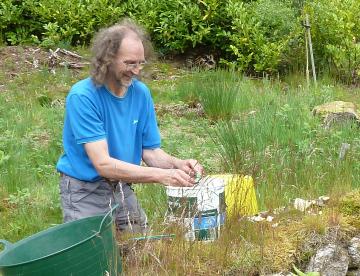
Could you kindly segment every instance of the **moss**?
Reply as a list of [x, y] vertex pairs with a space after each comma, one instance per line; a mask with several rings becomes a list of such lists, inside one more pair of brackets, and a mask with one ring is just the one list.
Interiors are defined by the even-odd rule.
[[358, 190], [356, 190], [347, 194], [342, 198], [341, 199], [339, 203], [339, 208], [341, 212], [342, 213], [346, 215], [355, 216], [359, 214], [360, 212], [360, 189]]
[[343, 218], [342, 227], [345, 231], [353, 235], [357, 234], [360, 229], [360, 214], [356, 214], [358, 215], [348, 216], [347, 216]]

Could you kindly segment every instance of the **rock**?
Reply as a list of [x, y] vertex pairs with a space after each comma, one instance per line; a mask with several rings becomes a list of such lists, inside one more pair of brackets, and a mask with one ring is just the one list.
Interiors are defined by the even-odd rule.
[[332, 113], [328, 114], [324, 120], [324, 127], [325, 129], [329, 129], [331, 127], [336, 124], [343, 124], [347, 122], [356, 122], [360, 127], [360, 122], [359, 115], [355, 114], [357, 113], [343, 112], [339, 112], [341, 113]]
[[347, 274], [345, 275], [348, 276], [360, 276], [360, 269], [355, 269], [357, 270], [349, 270]]
[[349, 243], [348, 250], [350, 261], [349, 268], [360, 268], [360, 235], [351, 239]]
[[320, 214], [321, 211], [318, 209], [324, 207], [327, 202], [328, 202], [330, 198], [327, 196], [321, 196], [317, 199], [313, 200], [309, 200], [298, 198], [295, 199], [293, 204], [294, 208], [298, 210], [303, 212], [308, 211], [308, 213], [319, 214]]
[[335, 123], [349, 121], [356, 121], [360, 126], [360, 116], [357, 112], [357, 109], [355, 104], [351, 102], [335, 101], [319, 105], [314, 107], [312, 111], [313, 115], [317, 115], [321, 116], [324, 120], [324, 127], [328, 129]]
[[253, 216], [248, 219], [253, 222], [258, 222], [263, 221], [266, 219], [258, 215], [255, 216]]
[[300, 211], [304, 211], [303, 212], [309, 208], [313, 204], [311, 200], [305, 200], [300, 198], [296, 198], [294, 201], [294, 208]]
[[347, 143], [342, 143], [340, 148], [339, 155], [339, 159], [342, 160], [344, 159], [347, 152], [349, 150], [351, 145]]
[[329, 201], [330, 197], [326, 196], [320, 196], [319, 198], [315, 200], [315, 205], [319, 207], [324, 207], [327, 202]]
[[316, 254], [312, 257], [308, 266], [306, 270], [308, 272], [318, 272], [324, 276], [338, 276], [347, 275], [348, 267], [350, 260], [348, 253], [342, 246], [334, 244], [329, 244], [319, 249]]
[[330, 199], [330, 197], [328, 196], [321, 196], [317, 199], [320, 200], [324, 203], [328, 202]]
[[343, 113], [345, 112], [350, 113], [354, 113], [354, 114], [360, 121], [360, 117], [357, 113], [357, 108], [355, 104], [351, 102], [336, 101], [332, 102], [331, 102], [320, 105], [314, 107], [312, 111], [314, 116], [315, 115], [319, 115], [323, 117], [325, 117], [330, 113]]

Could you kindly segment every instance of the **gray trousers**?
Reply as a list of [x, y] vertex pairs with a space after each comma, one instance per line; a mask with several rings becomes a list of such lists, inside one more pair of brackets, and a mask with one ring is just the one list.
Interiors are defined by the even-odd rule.
[[81, 181], [72, 177], [62, 174], [60, 182], [60, 192], [64, 223], [86, 217], [105, 214], [110, 211], [112, 206], [119, 203], [119, 207], [115, 211], [115, 223], [118, 230], [136, 233], [144, 233], [147, 229], [147, 218], [137, 199], [133, 190], [129, 184], [125, 183], [121, 183], [109, 182], [104, 179], [94, 182], [89, 182]]

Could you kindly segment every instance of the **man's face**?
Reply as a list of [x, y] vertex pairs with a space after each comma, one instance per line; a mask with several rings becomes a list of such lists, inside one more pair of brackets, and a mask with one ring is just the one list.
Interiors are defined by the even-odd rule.
[[144, 51], [143, 45], [140, 39], [134, 35], [129, 35], [123, 39], [117, 55], [112, 65], [111, 70], [114, 79], [119, 87], [121, 86], [128, 87], [130, 86], [132, 78], [139, 74], [145, 62]]

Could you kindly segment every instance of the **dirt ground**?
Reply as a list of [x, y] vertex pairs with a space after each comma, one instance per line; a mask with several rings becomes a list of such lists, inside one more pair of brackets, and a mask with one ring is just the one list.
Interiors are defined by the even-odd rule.
[[24, 46], [26, 47], [10, 46], [0, 48], [0, 67], [2, 72], [6, 78], [4, 80], [8, 80], [18, 76], [21, 74], [30, 72], [48, 64], [49, 54], [46, 50], [36, 47]]
[[0, 66], [1, 70], [0, 81], [0, 86], [4, 86], [6, 82], [10, 81], [15, 78], [23, 74], [30, 74], [37, 70], [42, 70], [46, 67], [50, 72], [60, 66], [78, 69], [85, 67], [89, 62], [84, 58], [74, 52], [71, 52], [63, 49], [47, 50], [42, 48], [31, 46], [7, 46], [5, 47], [0, 47]]
[[[70, 51], [63, 49], [45, 49], [33, 46], [7, 46], [5, 47], [0, 47], [0, 65], [1, 71], [0, 86], [5, 84], [5, 82], [15, 78], [22, 74], [28, 74], [34, 71], [46, 68], [50, 71], [62, 66], [77, 70], [88, 66], [90, 61], [88, 57], [81, 56], [80, 54], [75, 51]], [[156, 61], [152, 63], [153, 66], [145, 68], [142, 78], [155, 80], [168, 79], [166, 78], [172, 79], [177, 77], [177, 75], [184, 73], [183, 63], [179, 59], [175, 60], [161, 60], [161, 64], [167, 64], [166, 71]]]
[[[37, 71], [47, 70], [55, 75], [57, 68], [63, 67], [67, 67], [78, 73], [80, 69], [89, 70], [89, 58], [86, 56], [81, 56], [77, 51], [68, 51], [64, 49], [59, 49], [49, 50], [33, 46], [8, 46], [4, 47], [0, 47], [0, 91], [6, 91], [7, 85], [15, 79], [25, 74], [30, 75]], [[145, 67], [139, 79], [146, 81], [160, 81], [165, 80], [172, 81], [190, 72], [184, 66], [184, 62], [179, 58], [176, 59], [151, 61], [151, 66]], [[181, 117], [191, 111], [203, 116], [203, 111], [201, 106], [189, 106], [186, 104], [156, 104], [156, 110], [160, 116], [167, 113], [175, 114]]]

